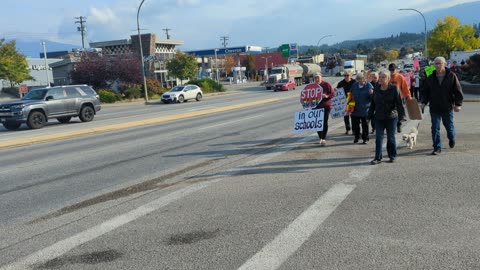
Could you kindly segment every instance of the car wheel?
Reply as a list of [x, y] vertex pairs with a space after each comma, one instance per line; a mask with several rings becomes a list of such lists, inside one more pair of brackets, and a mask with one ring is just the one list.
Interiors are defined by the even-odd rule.
[[61, 123], [68, 123], [71, 119], [73, 117], [60, 117], [56, 119]]
[[30, 129], [39, 129], [43, 127], [45, 125], [46, 121], [45, 115], [42, 112], [38, 111], [34, 111], [30, 113], [27, 120], [27, 124]]
[[184, 96], [182, 95], [181, 94], [178, 98], [178, 103], [183, 103], [184, 101]]
[[82, 122], [89, 122], [93, 120], [94, 118], [95, 113], [92, 107], [88, 106], [85, 106], [81, 109], [79, 117]]
[[196, 97], [196, 101], [201, 101], [202, 99], [202, 94], [198, 93]]
[[19, 128], [21, 124], [22, 123], [12, 122], [7, 122], [3, 123], [3, 125], [6, 129], [11, 130], [15, 130]]

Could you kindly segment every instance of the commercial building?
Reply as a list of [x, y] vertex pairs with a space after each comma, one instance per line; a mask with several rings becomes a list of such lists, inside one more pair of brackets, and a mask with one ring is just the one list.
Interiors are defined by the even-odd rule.
[[[50, 83], [54, 82], [52, 65], [62, 60], [63, 59], [47, 59], [48, 69], [45, 65], [45, 59], [41, 58], [27, 58], [27, 63], [30, 75], [35, 79], [22, 82], [22, 85], [26, 85], [30, 88], [35, 87], [35, 88], [48, 86]], [[10, 88], [10, 82], [6, 80], [1, 80], [1, 88]]]

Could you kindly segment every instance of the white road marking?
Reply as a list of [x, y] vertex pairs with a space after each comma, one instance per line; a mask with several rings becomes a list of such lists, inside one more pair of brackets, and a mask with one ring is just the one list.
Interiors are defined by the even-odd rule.
[[99, 237], [124, 225], [172, 203], [188, 195], [204, 188], [220, 180], [214, 180], [216, 181], [204, 182], [175, 191], [161, 198], [139, 207], [125, 214], [116, 217], [104, 222], [85, 231], [79, 233], [36, 252], [28, 256], [17, 262], [1, 267], [0, 270], [26, 269], [30, 269], [31, 266], [45, 263], [50, 260], [57, 258], [78, 246]]
[[265, 270], [269, 269], [273, 270], [279, 268], [312, 234], [329, 216], [356, 187], [355, 185], [351, 185], [340, 183], [335, 185], [331, 188], [316, 201], [272, 241], [240, 267], [239, 270], [255, 269], [256, 270]]

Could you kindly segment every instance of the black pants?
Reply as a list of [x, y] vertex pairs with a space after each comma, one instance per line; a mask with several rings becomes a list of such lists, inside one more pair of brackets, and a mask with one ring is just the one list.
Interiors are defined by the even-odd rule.
[[345, 115], [344, 118], [344, 120], [346, 131], [350, 131], [351, 130], [350, 117], [349, 115]]
[[419, 88], [417, 87], [413, 87], [410, 89], [411, 95], [411, 96], [415, 98], [418, 102], [419, 98]]
[[[368, 124], [366, 117], [351, 116], [352, 120], [352, 130], [356, 140], [360, 139], [360, 134], [363, 141], [367, 141], [369, 132], [368, 129], [369, 129]], [[361, 124], [361, 128], [360, 130], [360, 126]]]
[[329, 108], [324, 108], [324, 114], [323, 129], [322, 131], [318, 131], [317, 133], [320, 139], [326, 139], [326, 137], [328, 130], [328, 124], [329, 116], [331, 109]]

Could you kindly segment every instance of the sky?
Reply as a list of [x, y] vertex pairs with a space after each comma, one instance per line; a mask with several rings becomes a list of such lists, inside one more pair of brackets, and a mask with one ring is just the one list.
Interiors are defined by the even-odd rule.
[[[299, 1], [285, 0], [264, 1], [256, 0], [145, 0], [140, 10], [139, 22], [142, 33], [155, 33], [158, 39], [165, 39], [166, 35], [164, 29], [168, 28], [171, 39], [184, 41], [184, 45], [178, 47], [181, 51], [208, 49], [223, 47], [221, 37], [228, 36], [228, 47], [248, 45], [275, 48], [286, 43], [295, 43], [302, 45], [333, 44], [346, 40], [359, 39], [372, 36], [371, 31], [381, 25], [398, 19], [404, 16], [412, 16], [414, 12], [398, 11], [399, 8], [414, 8], [423, 12], [475, 1], [461, 0], [409, 0], [397, 1], [375, 0], [364, 1], [344, 0], [303, 0]], [[81, 34], [77, 30], [76, 17], [82, 16], [86, 18], [87, 33], [85, 39], [85, 47], [90, 42], [125, 39], [137, 33], [137, 13], [141, 0], [1, 0], [0, 38], [30, 41], [51, 41], [81, 46]]]

